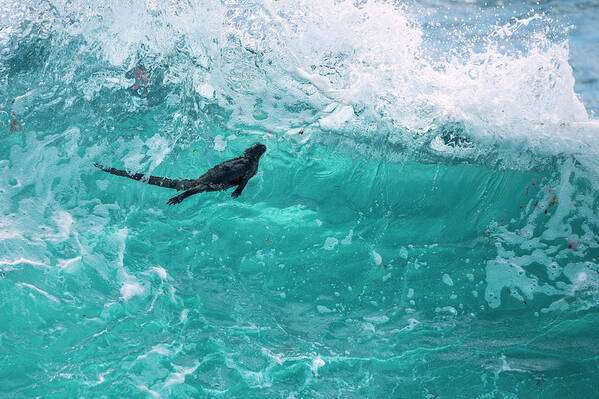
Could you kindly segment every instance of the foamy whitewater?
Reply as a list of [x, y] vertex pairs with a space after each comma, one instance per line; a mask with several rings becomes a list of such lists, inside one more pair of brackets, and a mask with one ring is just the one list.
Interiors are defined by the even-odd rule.
[[[599, 1], [572, 0], [560, 2], [392, 1], [160, 1], [0, 1], [0, 296], [0, 398], [43, 397], [216, 397], [554, 398], [599, 396], [599, 120]], [[237, 200], [227, 192], [198, 194], [171, 208], [165, 204], [174, 191], [103, 173], [93, 163], [170, 178], [196, 178], [214, 165], [237, 156], [257, 141], [267, 146], [258, 171]]]

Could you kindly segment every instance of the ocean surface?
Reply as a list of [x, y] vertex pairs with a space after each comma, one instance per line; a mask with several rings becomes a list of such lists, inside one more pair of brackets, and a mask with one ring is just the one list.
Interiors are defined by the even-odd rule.
[[[399, 1], [213, 0], [1, 0], [0, 17], [0, 398], [598, 398], [599, 390], [599, 1]], [[177, 192], [108, 174], [93, 167], [94, 163], [170, 178], [196, 178], [214, 165], [237, 156], [257, 141], [269, 147], [240, 198], [231, 198], [231, 191], [196, 195], [173, 207], [165, 204]]]

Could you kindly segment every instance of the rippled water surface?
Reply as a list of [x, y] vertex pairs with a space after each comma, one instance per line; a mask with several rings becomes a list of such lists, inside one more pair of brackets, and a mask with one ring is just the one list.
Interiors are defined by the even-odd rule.
[[[3, 0], [0, 11], [0, 397], [213, 397], [532, 398], [599, 397], [599, 122], [595, 119], [599, 108], [599, 1], [494, 2], [428, 0], [421, 2], [313, 1], [42, 1]], [[92, 163], [172, 178], [196, 178], [216, 164], [237, 156], [257, 141], [269, 147], [240, 198], [231, 199], [231, 191], [196, 195], [173, 207], [165, 204], [176, 192], [101, 172]]]

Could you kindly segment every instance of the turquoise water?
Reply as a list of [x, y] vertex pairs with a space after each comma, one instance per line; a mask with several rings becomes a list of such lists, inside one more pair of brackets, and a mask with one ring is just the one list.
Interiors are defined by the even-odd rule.
[[[599, 3], [593, 1], [485, 3], [432, 0], [416, 3], [265, 1], [124, 2], [46, 1], [0, 3], [0, 299], [0, 397], [176, 397], [566, 398], [599, 396], [599, 139], [598, 50]], [[236, 201], [227, 192], [198, 194], [171, 208], [165, 203], [175, 192], [107, 174], [91, 166], [95, 163], [173, 178], [195, 178], [217, 163], [238, 156], [255, 141], [268, 145], [257, 173]]]

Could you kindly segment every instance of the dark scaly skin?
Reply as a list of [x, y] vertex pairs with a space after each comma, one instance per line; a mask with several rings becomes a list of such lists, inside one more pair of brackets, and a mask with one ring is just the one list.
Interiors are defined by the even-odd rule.
[[257, 143], [245, 151], [243, 156], [226, 161], [213, 167], [197, 179], [187, 179], [179, 180], [162, 177], [150, 176], [139, 173], [135, 173], [103, 166], [94, 162], [94, 166], [104, 171], [119, 176], [126, 177], [146, 183], [163, 187], [174, 189], [184, 192], [170, 199], [166, 204], [171, 205], [180, 203], [189, 196], [203, 192], [220, 191], [228, 189], [237, 185], [231, 196], [236, 199], [242, 192], [250, 178], [254, 176], [257, 171], [259, 160], [266, 150], [266, 148], [263, 144]]

